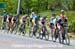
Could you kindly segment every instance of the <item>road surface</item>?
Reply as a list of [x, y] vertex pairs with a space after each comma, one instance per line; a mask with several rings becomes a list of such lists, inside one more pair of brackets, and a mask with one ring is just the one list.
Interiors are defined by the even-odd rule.
[[60, 44], [57, 42], [52, 42], [51, 40], [49, 41], [42, 40], [34, 38], [30, 38], [27, 36], [16, 35], [18, 34], [14, 35], [16, 34], [9, 34], [11, 33], [7, 34], [6, 32], [0, 30], [0, 49], [75, 49], [74, 45], [75, 47], [75, 40], [71, 40], [71, 45], [67, 46], [67, 45]]

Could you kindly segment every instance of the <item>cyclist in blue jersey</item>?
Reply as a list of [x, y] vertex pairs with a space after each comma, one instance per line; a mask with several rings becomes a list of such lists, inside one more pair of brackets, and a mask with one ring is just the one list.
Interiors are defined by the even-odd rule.
[[6, 27], [5, 23], [6, 25], [7, 15], [6, 11], [3, 11], [2, 16], [2, 28], [0, 29], [4, 29]]

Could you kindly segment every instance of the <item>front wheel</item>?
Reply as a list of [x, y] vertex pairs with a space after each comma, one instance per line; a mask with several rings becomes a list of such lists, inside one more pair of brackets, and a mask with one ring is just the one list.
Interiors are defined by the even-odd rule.
[[67, 45], [70, 45], [70, 38], [67, 32], [65, 35], [65, 40]]
[[25, 24], [21, 25], [19, 29], [20, 30], [20, 34], [21, 32], [24, 36], [26, 34], [25, 29], [25, 25], [23, 25]]
[[58, 34], [59, 43], [62, 43], [62, 35], [60, 30]]

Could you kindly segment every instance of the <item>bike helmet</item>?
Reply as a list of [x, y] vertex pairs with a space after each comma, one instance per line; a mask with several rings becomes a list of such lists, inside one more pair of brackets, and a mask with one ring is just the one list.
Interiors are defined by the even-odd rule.
[[63, 11], [65, 10], [61, 10], [61, 13], [65, 12]]
[[36, 13], [32, 12], [33, 15]]
[[48, 17], [46, 16], [42, 17], [45, 19]]

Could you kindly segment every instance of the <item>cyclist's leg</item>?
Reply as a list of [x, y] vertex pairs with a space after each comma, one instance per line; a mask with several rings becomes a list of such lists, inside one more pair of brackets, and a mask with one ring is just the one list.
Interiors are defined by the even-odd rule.
[[15, 31], [17, 30], [16, 26], [16, 22], [12, 23], [13, 26], [11, 27], [13, 27], [12, 30]]
[[46, 28], [45, 22], [42, 23], [43, 27], [42, 25], [42, 30], [43, 34], [41, 34], [45, 37], [47, 29]]
[[33, 26], [32, 19], [31, 17], [30, 19], [30, 26], [32, 27]]
[[9, 21], [8, 23], [8, 31], [10, 31], [11, 27], [11, 23]]
[[5, 23], [3, 19], [2, 22], [2, 28], [1, 28], [3, 31]]
[[61, 25], [61, 30], [60, 28], [61, 33], [60, 36], [62, 45], [64, 43], [65, 35], [64, 29]]
[[62, 39], [65, 40], [65, 28], [62, 28]]
[[36, 23], [34, 21], [35, 24], [33, 24], [33, 35], [36, 36], [36, 30], [37, 32], [36, 28]]
[[51, 37], [53, 41], [54, 33], [55, 29], [54, 28], [54, 24], [52, 23], [50, 23], [51, 33]]
[[15, 35], [17, 32], [17, 26], [15, 22], [11, 25], [13, 25], [12, 28], [13, 26], [12, 31], [14, 31]]
[[26, 29], [25, 26], [26, 24], [23, 24], [23, 31], [22, 31], [24, 35], [25, 33], [24, 29], [25, 30]]
[[54, 39], [55, 37], [55, 43], [57, 39], [59, 34], [59, 29], [57, 27], [55, 30]]

